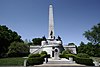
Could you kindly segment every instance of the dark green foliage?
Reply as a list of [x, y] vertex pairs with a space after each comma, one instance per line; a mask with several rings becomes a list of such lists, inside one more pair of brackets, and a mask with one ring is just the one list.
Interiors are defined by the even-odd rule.
[[78, 53], [85, 53], [89, 55], [90, 56], [100, 57], [100, 45], [98, 44], [94, 45], [91, 43], [84, 44], [82, 41], [79, 47], [78, 45]]
[[22, 42], [21, 38], [22, 37], [18, 35], [17, 32], [13, 31], [9, 29], [7, 28], [9, 27], [3, 26], [0, 25], [0, 57], [5, 57], [3, 56], [7, 53], [8, 49], [8, 48], [12, 42], [17, 41], [18, 42]]
[[43, 38], [34, 38], [33, 40], [32, 38], [33, 44], [34, 45], [41, 45], [41, 40], [42, 42]]
[[50, 54], [47, 54], [47, 58], [50, 58]]
[[42, 51], [41, 54], [46, 54], [47, 56], [47, 52], [46, 51]]
[[79, 57], [75, 55], [69, 54], [66, 55], [69, 57], [73, 57], [74, 61], [79, 64], [83, 64], [91, 66], [94, 66], [93, 61], [92, 59], [87, 58]]
[[[44, 60], [44, 56], [42, 54], [42, 56], [39, 54], [30, 54], [27, 60], [27, 65], [32, 65], [43, 64]], [[44, 55], [45, 55], [45, 54], [44, 53]]]
[[25, 58], [21, 58], [19, 57], [17, 58], [1, 58], [0, 61], [0, 66], [23, 66], [24, 64], [24, 62]]
[[74, 43], [70, 43], [67, 45], [76, 45]]
[[43, 64], [44, 58], [40, 57], [36, 57], [34, 58], [28, 58], [27, 60], [27, 64], [30, 65], [34, 65]]
[[72, 57], [75, 62], [79, 64], [89, 65], [90, 66], [94, 66], [93, 61], [92, 59], [79, 57], [77, 55], [71, 54], [68, 54], [64, 55], [60, 55], [60, 57], [65, 58], [69, 59], [67, 58]]
[[9, 50], [7, 54], [9, 57], [16, 57], [27, 56], [29, 53], [29, 46], [28, 45], [23, 43], [24, 42], [15, 42], [11, 43], [11, 45], [9, 46]]
[[66, 54], [66, 56], [67, 58], [72, 57], [73, 58], [78, 57], [76, 55], [72, 54]]
[[74, 61], [75, 59], [76, 63], [80, 64], [84, 64], [90, 66], [94, 66], [93, 61], [92, 59], [87, 58], [75, 57], [74, 56]]
[[84, 32], [86, 33], [83, 34], [88, 40], [92, 42], [92, 44], [100, 44], [100, 23], [96, 25], [95, 25], [91, 28], [92, 29]]
[[42, 59], [43, 58], [47, 58], [47, 55], [45, 54], [41, 54]]
[[65, 55], [61, 54], [59, 56], [60, 58], [64, 58], [68, 59], [68, 55], [67, 57], [65, 53]]
[[46, 58], [50, 58], [50, 54], [46, 54], [48, 53], [46, 51], [42, 51], [41, 53], [41, 57]]
[[28, 58], [34, 58], [42, 56], [39, 54], [29, 54]]
[[63, 51], [62, 52], [63, 55], [67, 54], [71, 54], [71, 50], [68, 49]]
[[41, 55], [43, 58], [47, 57], [47, 52], [46, 51], [43, 51], [42, 50]]
[[84, 53], [78, 53], [77, 56], [83, 58], [89, 58], [89, 55]]

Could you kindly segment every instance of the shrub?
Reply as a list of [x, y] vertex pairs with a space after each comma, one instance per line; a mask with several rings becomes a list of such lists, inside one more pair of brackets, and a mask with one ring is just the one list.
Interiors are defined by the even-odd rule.
[[84, 53], [80, 53], [76, 55], [79, 57], [85, 58], [89, 58], [89, 55]]
[[40, 57], [35, 57], [37, 58], [28, 58], [27, 60], [27, 64], [30, 65], [34, 65], [43, 64], [44, 58]]
[[27, 65], [33, 65], [42, 64], [44, 60], [44, 56], [47, 54], [43, 54], [42, 56], [39, 54], [30, 54], [28, 57], [27, 61]]
[[47, 52], [46, 51], [42, 51], [41, 54], [46, 54], [47, 56]]
[[47, 54], [47, 58], [50, 58], [50, 54]]
[[71, 54], [71, 52], [68, 48], [67, 50], [62, 51], [62, 55], [69, 54]]
[[74, 60], [77, 62], [75, 63], [83, 64], [91, 66], [94, 66], [93, 61], [92, 59], [86, 58], [75, 57]]
[[28, 58], [34, 58], [42, 56], [39, 54], [29, 54]]
[[70, 58], [68, 57], [73, 57], [73, 58], [77, 56], [73, 54], [66, 54], [67, 57]]
[[60, 58], [64, 58], [68, 59], [68, 56], [61, 54], [59, 56]]
[[43, 58], [46, 58], [48, 56], [45, 54], [41, 54], [42, 59]]
[[50, 58], [50, 54], [46, 54], [48, 53], [46, 51], [42, 51], [41, 53], [41, 57], [46, 58], [44, 57]]
[[69, 59], [67, 58], [72, 57], [75, 62], [79, 64], [83, 64], [91, 66], [95, 65], [93, 64], [93, 60], [92, 59], [79, 57], [77, 55], [71, 54], [68, 54], [64, 55], [60, 55], [60, 57], [65, 58]]

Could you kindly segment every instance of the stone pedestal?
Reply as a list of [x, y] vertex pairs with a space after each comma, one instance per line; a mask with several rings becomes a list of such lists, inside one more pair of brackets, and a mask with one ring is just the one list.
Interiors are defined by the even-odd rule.
[[59, 54], [60, 53], [56, 52], [54, 54], [54, 60], [59, 60], [60, 58], [59, 59]]

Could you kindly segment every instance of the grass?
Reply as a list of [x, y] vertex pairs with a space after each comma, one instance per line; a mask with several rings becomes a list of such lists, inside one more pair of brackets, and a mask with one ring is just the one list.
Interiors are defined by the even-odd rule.
[[91, 60], [92, 58], [95, 62], [96, 61], [100, 63], [100, 57], [91, 57]]
[[25, 58], [19, 57], [15, 58], [0, 58], [0, 66], [23, 66], [24, 64], [24, 62]]

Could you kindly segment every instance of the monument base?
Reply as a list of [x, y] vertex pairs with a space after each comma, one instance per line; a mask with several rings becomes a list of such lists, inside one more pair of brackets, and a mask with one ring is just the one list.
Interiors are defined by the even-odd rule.
[[48, 62], [45, 63], [48, 64], [76, 64], [75, 61], [73, 61], [63, 58], [61, 58], [57, 60], [51, 59], [53, 58], [48, 58]]

